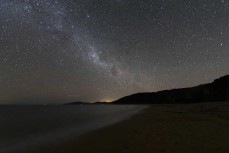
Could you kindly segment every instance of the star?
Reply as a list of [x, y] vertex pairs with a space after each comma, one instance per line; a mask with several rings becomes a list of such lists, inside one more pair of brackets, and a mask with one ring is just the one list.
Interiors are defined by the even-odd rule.
[[103, 1], [67, 0], [25, 0], [21, 1], [11, 0], [0, 0], [0, 77], [1, 82], [0, 91], [0, 97], [4, 103], [26, 103], [27, 99], [39, 99], [48, 103], [62, 103], [72, 101], [87, 101], [91, 102], [103, 100], [117, 99], [123, 96], [139, 92], [153, 92], [167, 89], [188, 87], [203, 83], [210, 82], [214, 79], [229, 73], [228, 67], [229, 57], [228, 30], [229, 10], [227, 1], [199, 1], [185, 0], [181, 2], [143, 0], [139, 1], [115, 0]]

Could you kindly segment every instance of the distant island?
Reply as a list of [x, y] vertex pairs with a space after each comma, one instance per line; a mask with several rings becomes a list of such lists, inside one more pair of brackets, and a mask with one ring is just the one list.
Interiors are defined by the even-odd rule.
[[112, 103], [104, 102], [92, 102], [94, 103], [87, 102], [83, 102], [79, 101], [81, 102], [73, 102], [63, 104], [65, 105], [92, 105], [97, 104], [95, 105], [104, 104], [110, 104]]
[[[166, 90], [155, 92], [137, 93], [132, 95], [126, 96], [115, 101], [109, 103], [103, 102], [96, 102], [92, 104], [163, 104], [184, 103], [195, 103], [208, 102], [225, 101], [229, 101], [229, 75], [227, 75], [213, 81], [212, 83], [204, 84], [197, 86], [188, 88], [174, 89], [170, 90]], [[93, 103], [79, 102], [73, 102], [71, 103], [67, 103], [68, 105], [81, 104], [91, 104]]]

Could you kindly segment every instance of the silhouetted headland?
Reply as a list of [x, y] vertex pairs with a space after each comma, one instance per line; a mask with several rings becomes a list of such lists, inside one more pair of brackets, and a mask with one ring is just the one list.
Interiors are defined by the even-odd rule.
[[197, 86], [194, 87], [177, 89], [167, 90], [156, 92], [142, 93], [138, 93], [121, 98], [113, 102], [113, 104], [161, 104], [182, 103], [193, 103], [208, 102], [225, 101], [229, 101], [229, 75], [224, 76], [218, 79], [214, 80], [214, 82]]
[[215, 80], [211, 83], [199, 85], [194, 87], [176, 89], [166, 90], [155, 92], [138, 93], [123, 97], [119, 99], [109, 103], [107, 102], [96, 102], [92, 103], [86, 102], [72, 102], [64, 104], [65, 105], [81, 105], [102, 104], [162, 104], [183, 103], [193, 103], [208, 102], [225, 101], [229, 101], [229, 75], [226, 75]]

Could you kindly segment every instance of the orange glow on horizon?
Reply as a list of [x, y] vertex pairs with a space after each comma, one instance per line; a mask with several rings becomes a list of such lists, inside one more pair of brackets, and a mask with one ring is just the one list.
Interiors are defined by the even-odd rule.
[[102, 100], [101, 101], [101, 102], [105, 102], [109, 103], [113, 101], [113, 99], [107, 98]]

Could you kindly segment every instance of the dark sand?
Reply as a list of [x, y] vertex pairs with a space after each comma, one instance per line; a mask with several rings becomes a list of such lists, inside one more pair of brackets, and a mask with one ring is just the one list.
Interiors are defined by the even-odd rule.
[[49, 153], [229, 153], [229, 103], [206, 104], [199, 104], [181, 105], [177, 104], [173, 105], [153, 105], [142, 112], [134, 116], [130, 119], [96, 131], [86, 135], [80, 139], [72, 140], [67, 140], [64, 142], [60, 139], [60, 144], [51, 146], [43, 149], [42, 153], [48, 152]]

